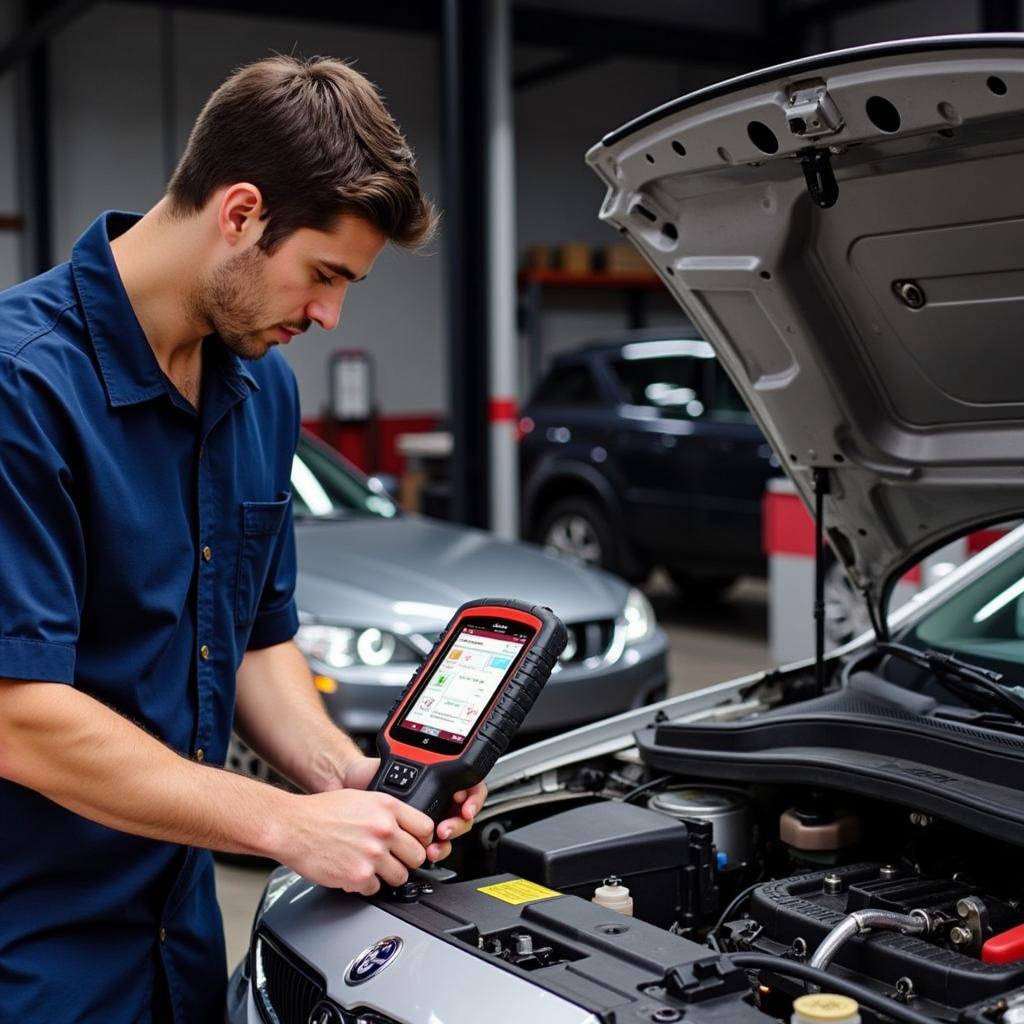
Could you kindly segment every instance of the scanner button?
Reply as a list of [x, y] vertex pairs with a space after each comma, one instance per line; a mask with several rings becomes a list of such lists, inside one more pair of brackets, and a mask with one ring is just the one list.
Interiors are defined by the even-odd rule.
[[389, 769], [385, 779], [385, 784], [401, 790], [406, 790], [412, 784], [419, 772], [419, 767], [399, 762], [394, 762]]

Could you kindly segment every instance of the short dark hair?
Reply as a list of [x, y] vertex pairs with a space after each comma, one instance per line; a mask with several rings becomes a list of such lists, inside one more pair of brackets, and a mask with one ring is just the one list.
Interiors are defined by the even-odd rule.
[[304, 59], [279, 54], [238, 69], [212, 94], [198, 117], [168, 188], [172, 214], [185, 215], [198, 212], [217, 188], [245, 180], [257, 186], [264, 197], [267, 223], [258, 245], [268, 254], [298, 228], [327, 229], [343, 212], [358, 215], [376, 226], [391, 242], [413, 248], [429, 238], [437, 221], [431, 201], [422, 193], [412, 152], [373, 84], [341, 60], [319, 57]]

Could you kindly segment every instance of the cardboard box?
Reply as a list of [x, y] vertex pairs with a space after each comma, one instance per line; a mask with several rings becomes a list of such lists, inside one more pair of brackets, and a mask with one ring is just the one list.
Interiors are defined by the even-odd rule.
[[524, 264], [525, 269], [545, 270], [555, 268], [555, 253], [550, 245], [531, 245], [526, 250]]
[[569, 243], [559, 246], [559, 268], [567, 273], [586, 274], [592, 272], [592, 251], [590, 245], [583, 243]]
[[628, 243], [616, 243], [606, 247], [604, 264], [606, 272], [613, 274], [630, 274], [649, 275], [653, 273], [647, 261], [635, 247]]

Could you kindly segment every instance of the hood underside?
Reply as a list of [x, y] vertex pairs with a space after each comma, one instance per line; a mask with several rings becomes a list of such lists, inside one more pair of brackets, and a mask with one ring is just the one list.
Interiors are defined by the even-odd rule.
[[677, 100], [617, 130], [588, 152], [588, 161], [609, 187], [600, 216], [632, 240], [715, 349], [809, 507], [813, 508], [814, 471], [826, 470], [825, 532], [879, 622], [892, 587], [902, 571], [945, 542], [975, 527], [1020, 516], [1024, 506], [1024, 35], [917, 39], [834, 53], [747, 75]]

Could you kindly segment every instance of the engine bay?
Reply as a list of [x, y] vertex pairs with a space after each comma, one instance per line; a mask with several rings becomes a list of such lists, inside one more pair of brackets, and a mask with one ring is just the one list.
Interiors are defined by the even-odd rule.
[[[628, 1021], [795, 1021], [1024, 1024], [1024, 881], [1019, 830], [1021, 795], [1018, 726], [913, 692], [873, 673], [847, 674], [843, 687], [818, 696], [799, 669], [735, 691], [731, 700], [673, 719], [659, 716], [609, 752], [573, 755], [498, 788], [445, 864], [367, 902], [312, 886], [262, 915], [256, 931], [250, 975], [264, 978], [266, 1006], [302, 996], [283, 1024], [300, 1023], [340, 985], [322, 965], [335, 962], [336, 935], [355, 951], [385, 935], [416, 949], [389, 973], [388, 1015], [377, 1008], [357, 1019], [388, 1023], [420, 1019], [421, 1006], [397, 1013], [395, 982], [404, 971], [414, 993], [453, 954], [480, 993], [514, 988], [490, 1020], [624, 1024]], [[429, 999], [444, 1021], [474, 1020], [469, 1001], [441, 986]], [[810, 996], [833, 999], [825, 1008], [803, 1004]], [[305, 942], [312, 922], [323, 922], [323, 933]]]
[[[565, 992], [565, 979], [590, 977], [616, 994], [587, 1004], [600, 1020], [692, 1020], [728, 1005], [726, 1019], [789, 1018], [795, 996], [819, 990], [853, 996], [862, 1019], [1024, 1021], [1024, 878], [1019, 847], [912, 807], [816, 785], [749, 784], [724, 786], [663, 771], [628, 756], [577, 767], [559, 794], [573, 805], [553, 813], [549, 802], [492, 815], [463, 843], [452, 866], [463, 881], [426, 886], [427, 891], [392, 911], [423, 924], [422, 915], [436, 913], [459, 921], [447, 932], [497, 963], [529, 972], [534, 982]], [[508, 905], [480, 891], [517, 878], [563, 895]], [[632, 918], [606, 909], [594, 896], [609, 883], [630, 890]]]

